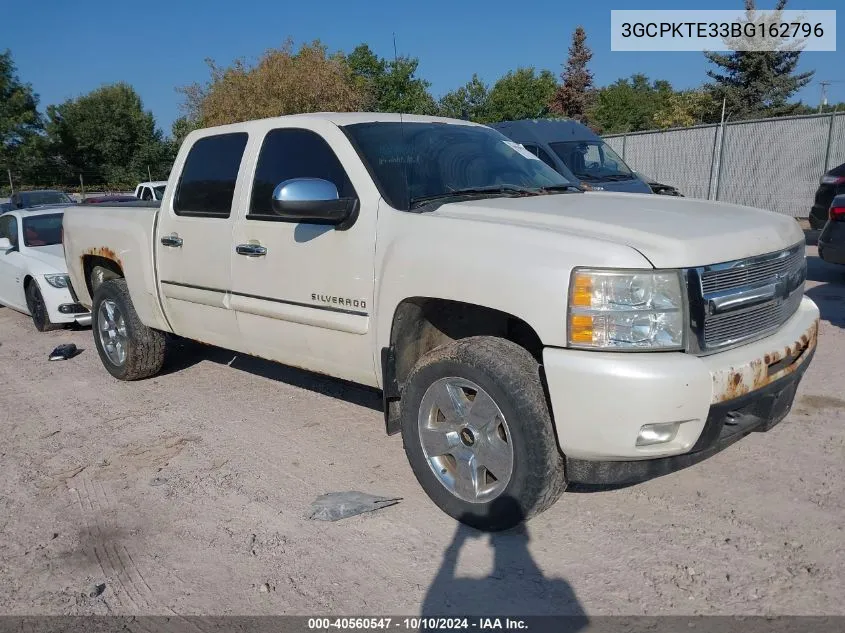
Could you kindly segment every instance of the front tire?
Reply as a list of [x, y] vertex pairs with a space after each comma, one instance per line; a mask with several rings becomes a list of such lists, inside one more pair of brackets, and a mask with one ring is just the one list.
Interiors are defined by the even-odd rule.
[[558, 448], [537, 362], [525, 349], [509, 341], [493, 337], [471, 337], [434, 349], [420, 359], [406, 382], [401, 401], [402, 435], [407, 457], [420, 484], [432, 500], [447, 514], [473, 527], [488, 531], [509, 529], [550, 507], [566, 487], [563, 458]]
[[133, 306], [125, 279], [113, 279], [100, 284], [94, 293], [92, 312], [92, 328], [96, 347], [102, 363], [112, 376], [121, 380], [130, 381], [146, 378], [158, 374], [165, 359], [166, 335], [162, 332], [145, 326], [140, 320]]
[[26, 303], [34, 325], [39, 332], [44, 332], [54, 330], [62, 327], [61, 324], [55, 324], [50, 320], [44, 300], [37, 283], [33, 280], [26, 286]]

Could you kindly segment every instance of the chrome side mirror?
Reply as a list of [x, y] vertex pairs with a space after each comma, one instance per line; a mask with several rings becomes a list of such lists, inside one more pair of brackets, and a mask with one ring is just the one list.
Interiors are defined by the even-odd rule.
[[335, 225], [339, 229], [349, 228], [357, 215], [358, 198], [340, 198], [336, 185], [329, 181], [316, 178], [297, 178], [284, 181], [278, 184], [272, 193], [272, 210], [281, 218], [288, 221], [302, 223]]

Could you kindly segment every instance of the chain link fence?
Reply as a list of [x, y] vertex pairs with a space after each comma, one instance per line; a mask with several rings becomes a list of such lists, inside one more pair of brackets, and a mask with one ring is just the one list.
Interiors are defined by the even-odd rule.
[[685, 196], [729, 202], [763, 208], [794, 217], [807, 218], [821, 174], [845, 161], [845, 113], [741, 121], [676, 129], [606, 136], [605, 140], [633, 169], [654, 180], [677, 187]]
[[19, 170], [0, 164], [0, 202], [5, 202], [13, 191], [26, 191], [47, 189], [62, 191], [77, 198], [95, 195], [132, 193], [139, 182], [167, 180], [167, 173], [158, 172], [153, 168], [148, 167], [132, 170], [127, 169], [116, 178], [109, 179], [104, 175], [103, 170], [74, 170], [59, 168], [49, 165], [41, 165], [33, 169]]

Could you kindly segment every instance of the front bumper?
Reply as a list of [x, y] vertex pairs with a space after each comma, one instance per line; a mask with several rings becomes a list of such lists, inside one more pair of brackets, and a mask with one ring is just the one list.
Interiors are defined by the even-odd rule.
[[568, 480], [575, 483], [606, 485], [621, 485], [639, 482], [673, 472], [695, 464], [719, 452], [753, 431], [767, 431], [784, 419], [791, 409], [798, 385], [815, 352], [814, 348], [806, 353], [806, 358], [794, 372], [758, 390], [723, 403], [711, 406], [708, 416], [698, 440], [690, 452], [678, 455], [654, 459], [622, 461], [594, 461], [566, 458], [566, 471]]
[[[681, 353], [608, 353], [547, 348], [544, 352], [544, 368], [560, 448], [566, 457], [569, 480], [585, 483], [628, 483], [671, 472], [705, 458], [754, 430], [769, 429], [788, 413], [797, 385], [815, 353], [819, 313], [815, 303], [805, 297], [794, 315], [779, 330], [764, 339], [723, 352], [702, 357]], [[646, 446], [636, 446], [636, 437], [644, 424], [679, 422], [678, 433], [668, 442]]]
[[39, 284], [40, 289], [50, 321], [57, 324], [64, 324], [77, 323], [84, 326], [91, 325], [91, 315], [87, 308], [76, 302], [68, 288], [55, 288], [42, 279]]

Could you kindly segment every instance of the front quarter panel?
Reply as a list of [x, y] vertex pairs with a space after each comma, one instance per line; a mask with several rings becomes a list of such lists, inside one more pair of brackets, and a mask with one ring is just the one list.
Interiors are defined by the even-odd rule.
[[649, 262], [637, 251], [624, 245], [527, 227], [439, 216], [435, 213], [414, 213], [397, 211], [381, 201], [376, 256], [377, 363], [380, 367], [379, 349], [389, 346], [394, 312], [403, 300], [414, 297], [426, 297], [453, 300], [500, 310], [522, 319], [534, 329], [544, 346], [566, 347], [566, 316], [568, 287], [572, 269], [577, 266], [651, 269]]

